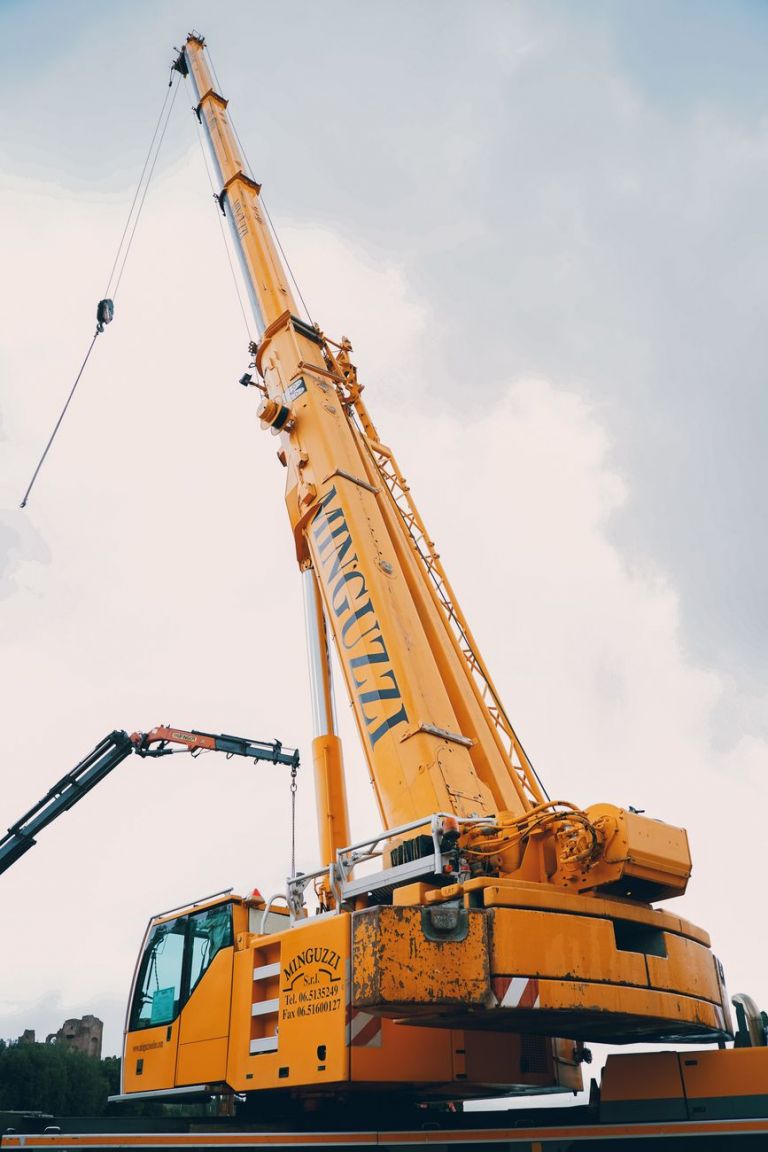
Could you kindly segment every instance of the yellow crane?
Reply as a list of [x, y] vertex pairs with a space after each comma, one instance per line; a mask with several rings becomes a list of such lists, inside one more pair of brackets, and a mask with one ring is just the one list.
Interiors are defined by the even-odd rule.
[[[292, 874], [280, 895], [221, 893], [151, 917], [137, 963], [126, 1016], [120, 1100], [195, 1101], [217, 1097], [220, 1111], [259, 1123], [173, 1119], [104, 1121], [44, 1126], [49, 1118], [16, 1117], [0, 1136], [1, 1151], [133, 1148], [333, 1147], [487, 1145], [542, 1149], [633, 1146], [762, 1147], [768, 1134], [768, 1020], [747, 996], [735, 996], [735, 1034], [722, 972], [705, 931], [654, 905], [684, 892], [692, 868], [685, 831], [612, 804], [580, 805], [548, 797], [508, 717], [398, 463], [373, 424], [347, 338], [334, 339], [300, 316], [255, 182], [247, 173], [224, 97], [216, 90], [202, 37], [192, 32], [173, 67], [191, 83], [258, 330], [252, 353], [260, 427], [276, 437], [295, 552], [302, 573], [311, 680], [320, 868]], [[26, 853], [41, 830], [74, 804], [133, 752], [148, 756], [207, 749], [283, 764], [296, 774], [299, 754], [279, 744], [159, 726], [146, 734], [114, 731], [0, 838], [0, 873]], [[498, 1113], [457, 1115], [467, 1098], [576, 1091], [591, 1040], [622, 1044], [643, 1040], [719, 1046], [609, 1055], [598, 1091], [579, 1109], [515, 1111], [513, 1124]], [[329, 644], [335, 645], [383, 826], [362, 840], [350, 834], [341, 746], [335, 719]], [[113, 317], [112, 299], [99, 302], [97, 335]]]
[[[218, 897], [152, 919], [135, 974], [126, 1026], [123, 1060], [123, 1096], [192, 1096], [213, 1091], [277, 1100], [362, 1097], [398, 1089], [399, 1099], [447, 1099], [578, 1088], [584, 1041], [722, 1042], [733, 1034], [723, 974], [705, 931], [653, 903], [684, 894], [691, 869], [686, 831], [605, 802], [582, 807], [547, 796], [505, 710], [393, 452], [381, 439], [365, 403], [349, 339], [333, 340], [301, 318], [261, 203], [259, 186], [250, 176], [199, 35], [192, 33], [173, 67], [193, 85], [197, 114], [206, 134], [260, 337], [252, 348], [260, 427], [277, 438], [294, 549], [303, 576], [314, 717], [313, 761], [317, 792], [321, 869], [290, 877], [284, 897]], [[384, 828], [354, 841], [349, 828], [341, 746], [335, 724], [329, 639], [335, 644]], [[318, 912], [310, 916], [305, 899], [310, 888], [317, 894]]]

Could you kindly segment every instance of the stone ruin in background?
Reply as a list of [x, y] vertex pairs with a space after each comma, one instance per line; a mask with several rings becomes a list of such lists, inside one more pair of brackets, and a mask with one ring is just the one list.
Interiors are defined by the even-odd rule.
[[[98, 1018], [92, 1015], [85, 1015], [80, 1019], [68, 1019], [56, 1033], [49, 1034], [46, 1038], [46, 1044], [52, 1044], [61, 1045], [81, 1052], [96, 1059], [101, 1059], [103, 1028], [103, 1022]], [[34, 1042], [34, 1032], [31, 1038]], [[25, 1032], [25, 1037], [29, 1034]]]

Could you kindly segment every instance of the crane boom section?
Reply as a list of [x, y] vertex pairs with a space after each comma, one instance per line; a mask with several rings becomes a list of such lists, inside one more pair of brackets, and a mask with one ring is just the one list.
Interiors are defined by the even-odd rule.
[[301, 568], [314, 568], [368, 763], [381, 815], [388, 828], [440, 811], [467, 817], [505, 811], [519, 816], [541, 802], [543, 794], [515, 738], [506, 745], [499, 717], [504, 715], [494, 691], [488, 700], [483, 665], [466, 626], [456, 633], [455, 620], [463, 621], [453, 599], [441, 596], [448, 582], [435, 584], [434, 567], [415, 543], [412, 526], [387, 479], [386, 467], [397, 466], [381, 444], [363, 403], [344, 341], [337, 356], [321, 332], [296, 318], [294, 302], [260, 203], [260, 186], [244, 174], [242, 155], [221, 94], [215, 93], [202, 39], [193, 35], [188, 38], [179, 69], [192, 75], [198, 96], [198, 108], [221, 179], [242, 269], [247, 281], [261, 335], [256, 360], [266, 391], [260, 410], [262, 426], [281, 436], [280, 457], [287, 469], [286, 500]]
[[220, 204], [228, 219], [257, 323], [261, 332], [286, 310], [293, 314], [298, 311], [260, 203], [260, 186], [245, 173], [246, 164], [227, 113], [227, 102], [214, 88], [213, 79], [202, 40], [190, 36], [185, 51], [176, 63], [177, 69], [191, 78], [197, 100], [197, 115], [205, 130], [220, 182]]
[[37, 804], [9, 828], [8, 832], [0, 841], [0, 873], [4, 872], [36, 843], [35, 836], [59, 816], [72, 807], [134, 751], [131, 739], [125, 731], [113, 731], [96, 746], [93, 751], [55, 784]]

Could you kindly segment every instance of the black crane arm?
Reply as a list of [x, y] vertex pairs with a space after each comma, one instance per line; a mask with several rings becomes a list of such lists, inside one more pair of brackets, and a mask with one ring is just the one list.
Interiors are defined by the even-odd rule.
[[42, 829], [75, 804], [133, 751], [132, 739], [125, 731], [114, 731], [106, 737], [73, 769], [58, 781], [40, 801], [14, 824], [0, 841], [0, 873], [4, 872], [36, 843], [35, 837]]
[[0, 875], [4, 872], [35, 844], [38, 833], [64, 812], [73, 806], [133, 752], [143, 756], [158, 756], [170, 753], [169, 744], [180, 744], [182, 750], [193, 752], [208, 750], [225, 752], [228, 756], [239, 755], [258, 760], [289, 765], [294, 775], [299, 765], [299, 750], [284, 748], [280, 741], [266, 742], [249, 740], [238, 737], [183, 730], [162, 726], [145, 733], [130, 734], [121, 730], [115, 730], [107, 736], [74, 768], [57, 782], [40, 801], [11, 826], [0, 841]]

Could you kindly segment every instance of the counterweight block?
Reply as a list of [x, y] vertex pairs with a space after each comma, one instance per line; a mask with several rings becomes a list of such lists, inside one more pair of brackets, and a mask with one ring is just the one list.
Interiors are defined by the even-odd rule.
[[373, 907], [353, 914], [352, 1004], [356, 1008], [431, 1027], [506, 1030], [606, 1043], [659, 1042], [709, 1042], [731, 1036], [732, 1029], [721, 967], [711, 952], [707, 933], [669, 913], [619, 900], [562, 893], [534, 884], [496, 880], [472, 882], [463, 902], [482, 906], [457, 906], [453, 926], [445, 904]]

